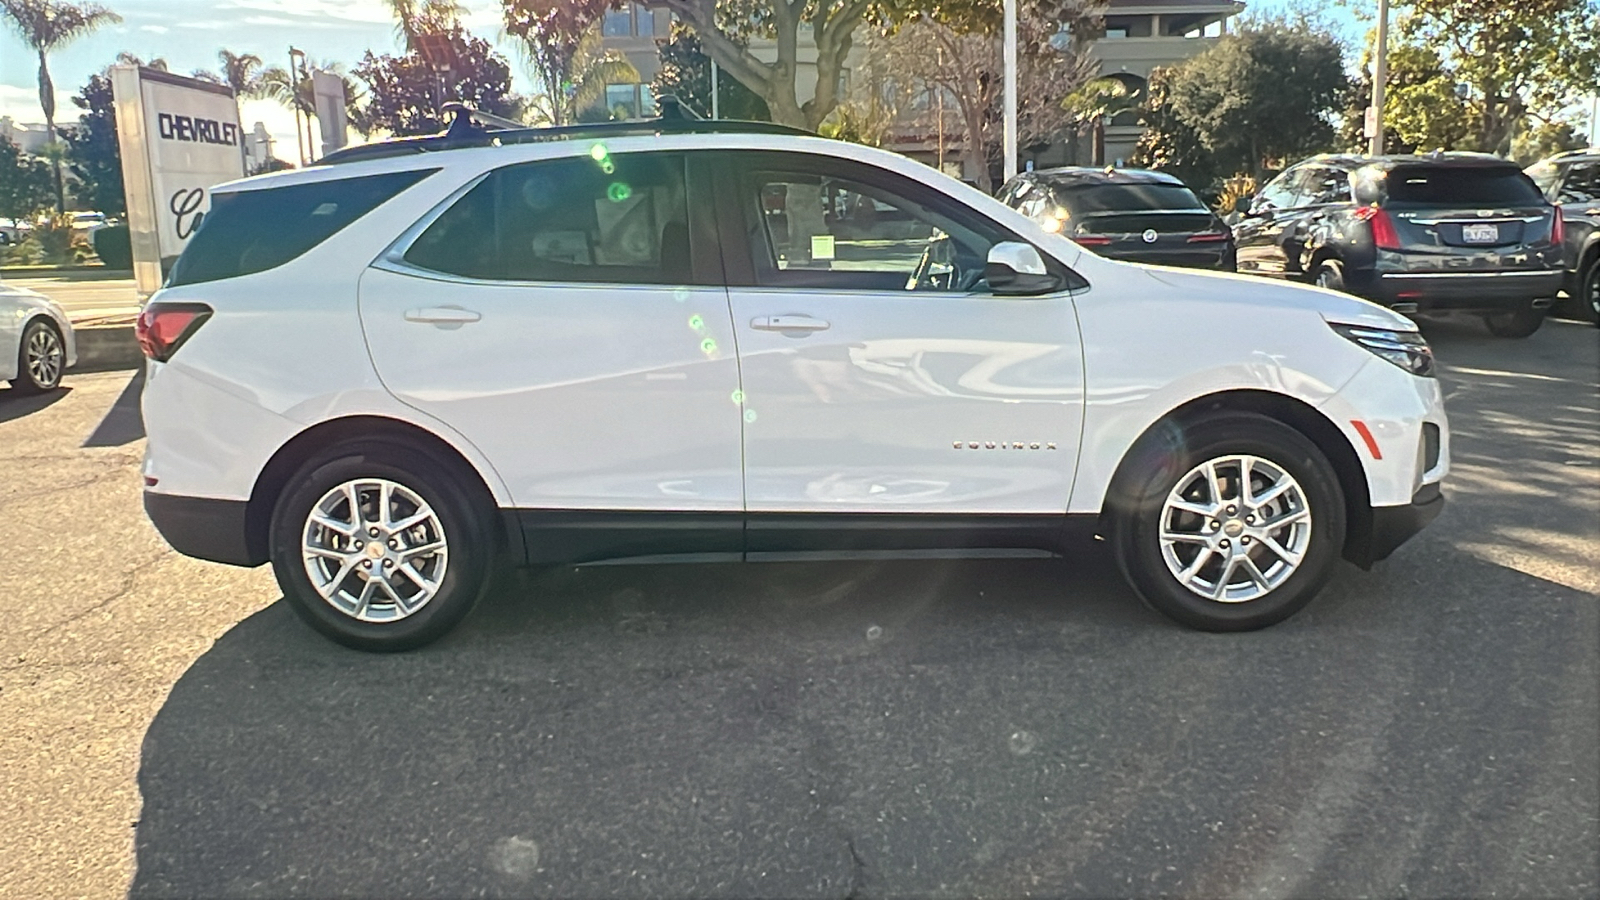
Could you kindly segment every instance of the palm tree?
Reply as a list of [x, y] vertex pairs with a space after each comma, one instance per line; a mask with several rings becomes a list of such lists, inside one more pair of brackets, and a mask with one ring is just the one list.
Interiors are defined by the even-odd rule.
[[445, 31], [458, 22], [467, 9], [457, 0], [385, 0], [397, 20], [396, 31], [406, 51], [410, 52], [416, 49], [416, 39], [421, 34]]
[[[641, 79], [638, 71], [620, 52], [604, 48], [600, 23], [596, 23], [583, 34], [572, 55], [569, 70], [563, 73], [546, 73], [531, 62], [538, 57], [527, 40], [521, 50], [535, 81], [542, 85], [543, 93], [535, 97], [529, 107], [532, 123], [560, 125], [573, 123], [580, 114], [600, 104], [604, 100], [606, 85], [611, 84], [635, 84]], [[549, 83], [558, 76], [559, 83]]]
[[363, 113], [365, 92], [355, 80], [345, 72], [340, 64], [307, 58], [297, 80], [288, 68], [277, 66], [268, 66], [255, 78], [252, 96], [274, 100], [286, 107], [309, 116], [315, 116], [315, 103], [310, 71], [316, 69], [334, 74], [341, 78], [349, 123], [357, 132], [365, 136], [370, 134], [372, 129], [369, 121]]
[[1092, 165], [1105, 165], [1105, 127], [1107, 122], [1124, 112], [1141, 109], [1144, 102], [1143, 91], [1135, 92], [1123, 81], [1114, 77], [1104, 77], [1090, 81], [1063, 99], [1061, 106], [1072, 113], [1077, 123], [1090, 125], [1092, 132]]
[[236, 95], [243, 97], [259, 96], [262, 91], [262, 81], [257, 72], [265, 64], [259, 56], [252, 54], [236, 54], [226, 49], [218, 51], [218, 58], [223, 82], [233, 89]]
[[[37, 53], [39, 61], [39, 98], [46, 121], [49, 144], [53, 146], [57, 139], [54, 122], [55, 108], [54, 86], [48, 68], [48, 54], [60, 48], [106, 24], [120, 22], [122, 18], [105, 7], [92, 3], [74, 4], [60, 0], [0, 0], [0, 11], [13, 29]], [[60, 161], [58, 156], [52, 164], [58, 212], [65, 212], [64, 189]]]

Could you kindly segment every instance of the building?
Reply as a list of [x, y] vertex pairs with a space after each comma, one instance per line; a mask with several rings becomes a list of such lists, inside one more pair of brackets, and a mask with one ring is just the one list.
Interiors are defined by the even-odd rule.
[[48, 142], [47, 126], [43, 123], [18, 123], [8, 116], [0, 116], [0, 139], [5, 139], [18, 146], [23, 153], [38, 154]]
[[[1104, 17], [1105, 35], [1091, 44], [1090, 53], [1099, 63], [1100, 77], [1121, 81], [1136, 101], [1144, 96], [1152, 69], [1173, 65], [1206, 50], [1230, 30], [1231, 21], [1246, 9], [1238, 0], [1108, 0]], [[627, 2], [607, 14], [602, 25], [604, 47], [622, 52], [639, 72], [641, 84], [609, 84], [606, 89], [607, 107], [634, 116], [649, 116], [655, 111], [649, 84], [660, 67], [655, 43], [668, 37], [672, 15], [665, 9], [650, 9], [646, 2]], [[1130, 157], [1142, 132], [1135, 113], [1129, 112], [1103, 123], [1103, 153], [1096, 153], [1091, 135], [1061, 142], [1032, 156], [1037, 165], [1118, 163]], [[924, 135], [890, 147], [951, 169], [959, 157], [959, 145], [938, 140], [945, 160], [935, 161], [934, 142]], [[807, 29], [802, 29], [797, 48], [797, 92], [805, 98], [814, 90], [816, 53]], [[751, 53], [765, 60], [776, 59], [776, 49], [772, 42], [757, 39], [750, 44]], [[859, 43], [846, 62], [843, 87], [848, 87], [851, 70], [859, 67], [862, 53]]]

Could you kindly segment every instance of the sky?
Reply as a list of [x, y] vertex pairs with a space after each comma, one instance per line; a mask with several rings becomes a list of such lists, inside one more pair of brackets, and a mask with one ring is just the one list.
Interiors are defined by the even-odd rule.
[[[382, 0], [100, 0], [123, 17], [123, 23], [104, 28], [51, 55], [50, 70], [57, 89], [57, 120], [74, 122], [79, 112], [70, 99], [93, 73], [100, 72], [124, 50], [144, 59], [165, 58], [174, 73], [186, 74], [198, 68], [218, 69], [217, 51], [225, 48], [237, 53], [254, 53], [271, 64], [287, 66], [288, 48], [293, 44], [314, 60], [336, 61], [351, 70], [367, 50], [394, 54], [399, 51], [392, 12]], [[13, 32], [0, 32], [0, 114], [21, 122], [43, 122], [38, 100], [36, 57]], [[494, 42], [513, 63], [514, 89], [526, 93], [530, 88], [511, 41], [501, 39], [498, 0], [466, 0], [466, 23], [470, 31]], [[292, 159], [295, 136], [294, 117], [275, 101], [242, 101], [241, 120], [248, 131], [260, 120], [277, 140], [277, 156]], [[1294, 7], [1322, 10], [1354, 40], [1363, 32], [1348, 9], [1323, 0], [1246, 0], [1249, 12], [1274, 12]]]

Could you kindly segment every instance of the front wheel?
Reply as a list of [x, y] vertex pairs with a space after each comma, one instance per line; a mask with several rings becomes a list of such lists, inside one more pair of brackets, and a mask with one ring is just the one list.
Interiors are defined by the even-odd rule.
[[1113, 542], [1120, 568], [1137, 592], [1154, 609], [1183, 624], [1206, 631], [1243, 631], [1266, 627], [1288, 618], [1314, 599], [1339, 557], [1346, 531], [1344, 500], [1336, 473], [1317, 447], [1299, 432], [1275, 420], [1255, 414], [1228, 413], [1194, 424], [1179, 424], [1135, 450], [1130, 462], [1135, 468], [1113, 492]]
[[54, 327], [41, 319], [36, 319], [24, 328], [18, 354], [17, 378], [12, 382], [13, 389], [25, 393], [37, 393], [52, 390], [59, 386], [65, 366], [65, 351], [61, 337]]
[[1579, 315], [1590, 322], [1600, 326], [1600, 254], [1595, 254], [1581, 275], [1577, 303]]
[[1321, 261], [1314, 275], [1314, 283], [1318, 286], [1330, 290], [1341, 292], [1346, 292], [1346, 287], [1342, 264], [1337, 260], [1330, 259]]
[[1490, 333], [1498, 337], [1518, 339], [1528, 337], [1538, 331], [1547, 315], [1545, 309], [1535, 308], [1530, 303], [1512, 312], [1492, 314], [1484, 316], [1485, 324]]
[[416, 648], [443, 636], [470, 613], [490, 579], [495, 556], [490, 502], [463, 477], [425, 453], [392, 443], [363, 442], [340, 446], [303, 467], [279, 500], [270, 527], [270, 555], [277, 580], [293, 610], [315, 629], [340, 644], [368, 651], [396, 651]]

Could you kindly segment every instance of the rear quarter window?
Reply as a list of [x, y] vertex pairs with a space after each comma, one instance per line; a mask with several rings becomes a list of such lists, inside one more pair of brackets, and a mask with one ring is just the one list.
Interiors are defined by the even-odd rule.
[[211, 207], [170, 273], [169, 286], [215, 281], [269, 270], [300, 256], [394, 196], [438, 170], [422, 169], [212, 195]]
[[1529, 177], [1516, 167], [1400, 166], [1389, 172], [1386, 181], [1388, 200], [1393, 203], [1450, 206], [1537, 205], [1543, 202], [1542, 194]]

